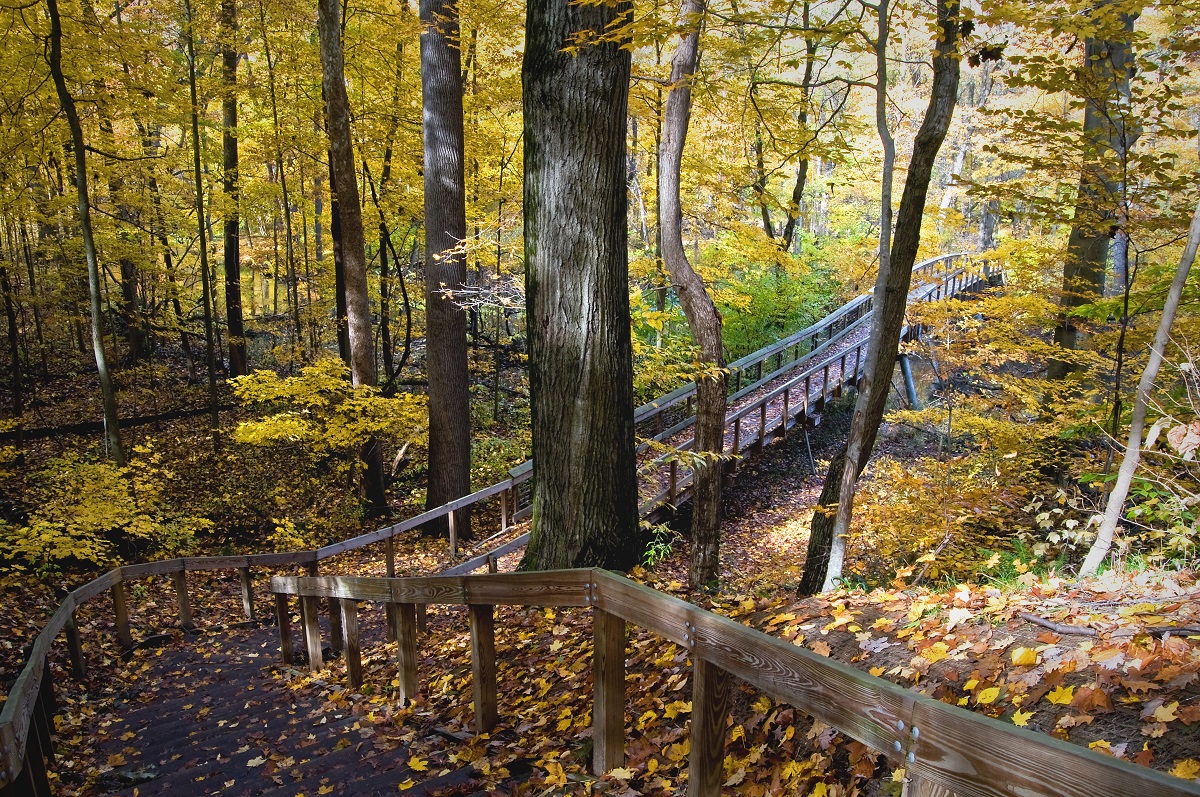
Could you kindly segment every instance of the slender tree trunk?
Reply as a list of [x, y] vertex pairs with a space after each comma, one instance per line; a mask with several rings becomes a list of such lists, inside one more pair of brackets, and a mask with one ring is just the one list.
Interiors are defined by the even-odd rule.
[[[468, 360], [466, 338], [466, 316], [461, 306], [442, 291], [460, 289], [466, 285], [463, 96], [457, 0], [421, 0], [421, 67], [424, 120], [424, 199], [426, 234], [426, 290], [427, 368], [429, 387], [429, 449], [427, 509], [470, 493], [470, 428]], [[457, 515], [459, 533], [466, 535], [469, 515], [464, 511]], [[438, 530], [446, 527], [445, 520], [435, 525]]]
[[628, 1], [588, 5], [565, 0], [531, 0], [528, 5], [523, 73], [526, 289], [530, 361], [534, 477], [532, 535], [522, 567], [530, 570], [592, 565], [625, 569], [639, 561], [643, 546], [638, 523], [633, 430], [632, 355], [629, 305], [624, 154], [630, 52], [611, 38], [571, 54], [562, 47], [575, 34], [600, 35], [632, 12]]
[[702, 372], [696, 381], [697, 393], [694, 453], [692, 536], [688, 583], [693, 590], [715, 583], [719, 578], [720, 510], [726, 396], [726, 376], [721, 334], [721, 318], [702, 280], [688, 261], [682, 239], [682, 214], [680, 188], [682, 157], [690, 117], [692, 80], [698, 64], [700, 36], [707, 0], [683, 0], [680, 10], [680, 26], [685, 32], [674, 53], [663, 124], [657, 176], [663, 256], [688, 322], [694, 343], [700, 348]]
[[[929, 104], [914, 144], [889, 254], [882, 261], [874, 292], [874, 315], [864, 369], [846, 447], [832, 460], [822, 493], [820, 507], [814, 515], [801, 591], [812, 593], [819, 582], [822, 590], [832, 589], [841, 577], [856, 482], [870, 457], [882, 418], [897, 355], [911, 278], [920, 239], [920, 228], [933, 167], [951, 121], [956, 101], [960, 70], [956, 52], [959, 29], [957, 1], [938, 5], [939, 34], [934, 60], [933, 85]], [[886, 1], [881, 8], [880, 37], [878, 44], [881, 64], [886, 43]], [[888, 233], [886, 225], [881, 230], [881, 256]], [[890, 221], [890, 204], [884, 206], [884, 221]], [[886, 130], [885, 109], [878, 110]], [[890, 190], [885, 190], [885, 199], [890, 199]], [[881, 92], [887, 80], [880, 80]], [[836, 494], [836, 512], [832, 503]]]
[[201, 144], [199, 122], [200, 110], [197, 88], [194, 40], [193, 13], [190, 0], [184, 0], [186, 41], [189, 87], [191, 106], [190, 110], [195, 197], [198, 237], [197, 242], [202, 283], [207, 379], [210, 410], [210, 424], [213, 440], [214, 450], [220, 450], [219, 408], [217, 388], [217, 358], [213, 318], [215, 302], [208, 255], [208, 240], [203, 189], [203, 176], [201, 158]]
[[335, 170], [332, 153], [329, 152], [329, 168], [330, 184], [334, 189], [331, 195], [331, 214], [330, 235], [332, 242], [334, 265], [335, 309], [335, 319], [339, 356], [348, 366], [352, 366], [349, 331], [347, 318], [344, 249], [339, 199], [336, 192]]
[[238, 62], [236, 0], [222, 0], [220, 11], [222, 66], [223, 156], [223, 187], [226, 203], [224, 218], [224, 261], [225, 299], [228, 334], [229, 370], [231, 377], [249, 374], [243, 317], [241, 289], [238, 137], [237, 72]]
[[[779, 242], [781, 251], [787, 252], [791, 250], [795, 237], [795, 230], [807, 181], [810, 163], [808, 153], [808, 146], [815, 142], [815, 134], [806, 143], [798, 164], [790, 203], [787, 209], [786, 220]], [[811, 90], [816, 64], [817, 40], [814, 34], [810, 32], [805, 35], [805, 67], [801, 89], [801, 106], [796, 118], [800, 125], [807, 132], [809, 117], [809, 105], [811, 101]], [[810, 1], [805, 0], [802, 12], [802, 26], [805, 31], [810, 31], [811, 19]]]
[[119, 431], [119, 421], [115, 395], [104, 349], [101, 323], [102, 303], [98, 258], [91, 223], [87, 162], [82, 128], [74, 100], [67, 87], [61, 60], [62, 27], [56, 0], [46, 0], [51, 26], [48, 64], [62, 110], [70, 128], [72, 147], [75, 159], [75, 178], [80, 228], [87, 264], [87, 279], [90, 304], [92, 347], [101, 387], [106, 443], [117, 465], [123, 467], [127, 461]]
[[[20, 418], [24, 411], [20, 343], [20, 333], [18, 325], [17, 300], [6, 266], [0, 265], [0, 291], [3, 295], [5, 315], [7, 323], [8, 348], [11, 360], [10, 382], [11, 400], [11, 418], [18, 420], [18, 451], [20, 448], [20, 431], [24, 425]], [[10, 242], [12, 237], [10, 228], [9, 234]]]
[[38, 293], [33, 250], [30, 241], [27, 225], [21, 224], [20, 229], [23, 255], [27, 270], [30, 300], [41, 362], [41, 369], [42, 377], [47, 378], [49, 373], [47, 345], [44, 338], [40, 307], [41, 297]]
[[[332, 173], [332, 188], [338, 200], [338, 215], [341, 231], [346, 310], [352, 379], [354, 385], [376, 386], [378, 382], [367, 283], [364, 234], [353, 150], [339, 21], [340, 7], [338, 0], [319, 0], [318, 5], [323, 84]], [[363, 446], [361, 453], [365, 466], [364, 488], [369, 512], [376, 516], [387, 515], [381, 443], [373, 438]]]
[[1126, 450], [1114, 485], [1109, 497], [1097, 536], [1080, 570], [1080, 576], [1090, 576], [1095, 574], [1106, 557], [1111, 546], [1117, 524], [1122, 516], [1126, 499], [1139, 463], [1144, 429], [1150, 395], [1170, 337], [1170, 330], [1181, 300], [1190, 270], [1200, 246], [1200, 205], [1198, 205], [1191, 222], [1187, 242], [1167, 297], [1151, 349], [1149, 360], [1141, 376], [1136, 392]]

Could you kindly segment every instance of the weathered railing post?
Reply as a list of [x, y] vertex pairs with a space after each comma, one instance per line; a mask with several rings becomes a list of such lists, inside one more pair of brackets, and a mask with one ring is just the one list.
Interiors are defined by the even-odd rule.
[[624, 742], [625, 715], [625, 661], [626, 631], [624, 619], [596, 607], [593, 611], [594, 638], [593, 661], [594, 697], [593, 716], [593, 772], [598, 775], [623, 765], [625, 761]]
[[669, 467], [669, 480], [668, 503], [674, 505], [677, 496], [678, 474], [678, 459], [671, 459]]
[[339, 600], [341, 618], [345, 634], [345, 655], [347, 674], [351, 687], [357, 689], [362, 685], [362, 670], [357, 601], [349, 598]]
[[184, 631], [194, 631], [194, 626], [188, 591], [186, 570], [181, 566], [180, 570], [176, 571], [173, 575], [180, 625]]
[[32, 727], [27, 737], [22, 771], [15, 784], [15, 794], [28, 794], [31, 797], [52, 797], [53, 792], [50, 786], [42, 740]]
[[321, 643], [319, 620], [320, 598], [312, 596], [301, 596], [300, 600], [306, 647], [311, 672], [318, 672], [323, 669], [323, 655]]
[[331, 635], [331, 642], [330, 647], [332, 656], [336, 656], [344, 650], [344, 640], [341, 605], [339, 599], [331, 597], [327, 599], [328, 611]]
[[68, 646], [72, 676], [79, 680], [86, 678], [86, 661], [83, 650], [81, 638], [77, 622], [76, 611], [74, 607], [67, 618], [64, 628]]
[[783, 409], [780, 428], [780, 439], [786, 439], [788, 427], [789, 415], [789, 389], [785, 387], [783, 394]]
[[473, 696], [477, 734], [488, 733], [494, 728], [498, 718], [494, 629], [494, 607], [489, 604], [470, 604], [468, 608], [472, 655]]
[[[395, 578], [395, 550], [394, 537], [390, 536], [385, 540], [385, 573], [388, 578]], [[389, 603], [385, 604], [386, 638], [389, 643], [396, 640], [395, 632], [396, 628], [395, 604]]]
[[449, 534], [450, 557], [452, 561], [457, 557], [458, 549], [458, 539], [456, 517], [457, 511], [450, 511], [447, 516], [448, 520]]
[[129, 623], [125, 585], [123, 581], [119, 581], [110, 588], [112, 598], [117, 641], [122, 650], [127, 650], [133, 647], [133, 642]]
[[275, 608], [276, 620], [280, 642], [281, 657], [284, 664], [292, 664], [294, 660], [292, 644], [290, 610], [288, 604], [288, 595], [284, 593], [275, 593]]
[[702, 658], [693, 649], [693, 691], [688, 792], [688, 797], [719, 797], [724, 776], [723, 769], [726, 718], [728, 710], [731, 676], [720, 668]]
[[402, 705], [414, 698], [418, 691], [416, 643], [417, 624], [415, 604], [407, 603], [394, 604], [393, 616], [395, 624], [394, 634], [398, 644], [397, 654], [398, 674], [398, 696]]
[[249, 620], [255, 620], [256, 616], [253, 597], [253, 582], [249, 566], [238, 568], [244, 616]]

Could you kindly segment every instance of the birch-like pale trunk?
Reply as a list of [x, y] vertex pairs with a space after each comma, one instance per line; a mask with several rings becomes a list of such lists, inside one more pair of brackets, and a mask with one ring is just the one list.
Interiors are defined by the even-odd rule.
[[1188, 276], [1200, 245], [1200, 203], [1192, 218], [1185, 248], [1168, 293], [1152, 345], [1149, 359], [1140, 379], [1136, 392], [1126, 450], [1106, 506], [1099, 531], [1080, 570], [1080, 576], [1090, 576], [1096, 573], [1111, 547], [1116, 527], [1122, 515], [1125, 502], [1140, 460], [1141, 448], [1150, 394], [1163, 359], [1163, 355]]

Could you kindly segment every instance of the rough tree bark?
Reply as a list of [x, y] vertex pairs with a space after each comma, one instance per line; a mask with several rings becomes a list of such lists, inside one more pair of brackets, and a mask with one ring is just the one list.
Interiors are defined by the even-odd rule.
[[[427, 508], [434, 508], [470, 492], [470, 422], [466, 316], [462, 307], [443, 291], [460, 289], [466, 284], [463, 90], [457, 0], [420, 0], [424, 154], [424, 202], [426, 237], [426, 306], [429, 444]], [[469, 509], [455, 513], [458, 535], [468, 536]], [[430, 531], [441, 532], [447, 528], [447, 520], [439, 519]]]
[[691, 83], [699, 58], [699, 42], [707, 0], [683, 0], [680, 10], [680, 26], [685, 31], [673, 56], [669, 91], [666, 102], [659, 153], [658, 182], [662, 254], [689, 325], [694, 343], [700, 348], [701, 374], [696, 381], [697, 392], [694, 452], [697, 458], [694, 468], [689, 585], [694, 590], [719, 580], [720, 507], [727, 379], [723, 354], [720, 316], [700, 276], [688, 261], [682, 239], [682, 214], [680, 194], [681, 161], [690, 118], [691, 102]]
[[[532, 537], [521, 567], [532, 570], [591, 565], [624, 569], [639, 561], [642, 550], [637, 511], [633, 424], [632, 361], [628, 283], [625, 168], [625, 131], [630, 54], [610, 31], [631, 12], [630, 2], [582, 4], [567, 0], [531, 0], [528, 5], [523, 73], [526, 294], [529, 333], [534, 477]], [[563, 51], [577, 33], [605, 38], [583, 44], [575, 54]]]
[[[856, 483], [870, 456], [884, 412], [899, 345], [912, 272], [920, 239], [920, 228], [934, 163], [950, 124], [956, 102], [960, 69], [956, 50], [959, 32], [958, 2], [938, 3], [939, 36], [933, 61], [933, 84], [929, 105], [915, 139], [888, 259], [882, 260], [874, 292], [874, 314], [864, 369], [847, 443], [831, 462], [820, 499], [820, 506], [813, 519], [807, 561], [799, 590], [806, 593], [831, 589], [840, 578]], [[881, 36], [886, 35], [881, 22]]]
[[1150, 394], [1163, 358], [1163, 353], [1169, 341], [1170, 331], [1190, 270], [1200, 246], [1200, 205], [1198, 205], [1191, 222], [1186, 245], [1167, 296], [1151, 350], [1149, 360], [1140, 379], [1135, 398], [1126, 450], [1114, 485], [1107, 502], [1104, 515], [1096, 539], [1079, 571], [1081, 576], [1094, 575], [1107, 555], [1135, 473], [1140, 461], [1141, 446]]
[[62, 26], [56, 0], [47, 0], [47, 9], [51, 27], [47, 61], [63, 113], [69, 126], [75, 163], [75, 178], [78, 210], [87, 266], [93, 352], [101, 387], [106, 443], [117, 466], [125, 466], [126, 457], [119, 431], [119, 421], [115, 396], [103, 343], [101, 320], [102, 306], [98, 260], [91, 222], [86, 153], [82, 129], [73, 96], [69, 92], [62, 67]]
[[[1105, 270], [1110, 242], [1120, 226], [1122, 213], [1115, 205], [1121, 182], [1103, 166], [1105, 150], [1111, 151], [1123, 162], [1128, 151], [1132, 131], [1126, 128], [1118, 100], [1129, 95], [1129, 82], [1134, 63], [1130, 42], [1127, 36], [1120, 40], [1088, 38], [1085, 43], [1084, 65], [1080, 76], [1086, 97], [1083, 130], [1088, 149], [1080, 176], [1074, 216], [1069, 236], [1063, 275], [1060, 321], [1054, 332], [1055, 343], [1069, 350], [1076, 350], [1081, 342], [1072, 316], [1078, 308], [1099, 299], [1104, 294]], [[1066, 361], [1052, 361], [1048, 371], [1050, 378], [1061, 379], [1073, 369]], [[1131, 34], [1136, 15], [1121, 14], [1125, 33]]]
[[[318, 0], [318, 21], [326, 118], [332, 176], [331, 188], [337, 200], [337, 213], [340, 230], [352, 383], [356, 385], [376, 386], [378, 382], [371, 325], [371, 316], [367, 288], [365, 242], [351, 133], [348, 100], [345, 83], [343, 51], [341, 42], [340, 7], [338, 0]], [[377, 439], [372, 439], [363, 446], [361, 453], [365, 468], [363, 485], [369, 513], [375, 517], [387, 514], [381, 444]]]
[[220, 11], [222, 66], [223, 156], [223, 189], [225, 196], [224, 230], [224, 259], [225, 302], [228, 333], [229, 369], [230, 376], [241, 376], [249, 373], [243, 318], [240, 275], [240, 229], [237, 125], [238, 121], [236, 76], [238, 60], [237, 36], [238, 32], [235, 0], [222, 0]]

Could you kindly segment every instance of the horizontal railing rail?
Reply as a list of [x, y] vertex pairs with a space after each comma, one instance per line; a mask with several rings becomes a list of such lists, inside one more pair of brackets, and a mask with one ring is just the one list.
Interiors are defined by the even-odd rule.
[[496, 604], [592, 608], [593, 624], [593, 771], [598, 775], [624, 765], [626, 623], [637, 626], [688, 649], [693, 668], [688, 793], [692, 797], [715, 797], [722, 790], [726, 721], [734, 676], [853, 738], [905, 769], [906, 794], [969, 797], [1098, 797], [1105, 795], [1176, 797], [1200, 795], [1200, 785], [934, 700], [603, 569], [421, 578], [273, 577], [282, 657], [293, 664], [289, 598], [299, 597], [305, 646], [314, 672], [324, 668], [318, 612], [322, 598], [337, 602], [341, 625], [356, 631], [345, 647], [347, 674], [353, 688], [363, 684], [356, 612], [360, 600], [388, 605], [389, 635], [397, 640], [399, 699], [410, 700], [419, 692], [415, 607], [419, 604], [467, 605], [472, 655], [472, 692], [477, 733], [490, 732], [499, 719], [494, 626]]
[[[511, 477], [438, 507], [374, 531], [313, 550], [228, 556], [186, 557], [117, 567], [69, 593], [35, 639], [28, 657], [0, 712], [0, 791], [41, 795], [50, 793], [46, 762], [53, 759], [54, 696], [47, 658], [58, 635], [65, 635], [72, 673], [82, 678], [86, 670], [84, 647], [75, 616], [78, 608], [106, 592], [110, 593], [118, 644], [127, 649], [134, 645], [126, 605], [126, 583], [153, 576], [172, 576], [181, 628], [193, 628], [186, 573], [198, 571], [238, 571], [244, 612], [248, 619], [255, 619], [252, 568], [302, 567], [310, 576], [316, 576], [320, 561], [382, 542], [385, 547], [385, 572], [395, 576], [394, 537], [444, 517], [448, 518], [452, 558], [457, 554], [457, 512], [498, 498], [501, 535], [531, 511], [526, 493], [532, 477], [532, 463], [528, 461], [510, 471]], [[802, 366], [864, 321], [871, 307], [870, 295], [854, 298], [823, 320], [731, 364], [735, 398], [747, 395], [792, 369]], [[919, 290], [920, 296], [949, 295], [953, 288], [945, 275], [953, 273], [947, 267], [963, 256], [956, 254], [926, 260], [914, 268], [914, 279], [933, 280]], [[658, 466], [676, 471], [671, 483], [641, 503], [644, 512], [682, 501], [691, 482], [691, 472], [659, 456]], [[451, 566], [445, 574], [464, 574], [484, 567], [495, 568], [496, 558], [520, 549], [529, 541], [527, 532], [496, 548]], [[686, 385], [636, 410], [641, 422], [694, 396], [694, 385]], [[760, 429], [757, 445], [782, 432]], [[730, 415], [735, 429], [734, 454], [738, 448], [736, 425], [748, 412]], [[777, 356], [776, 368], [764, 375], [764, 363]], [[801, 416], [784, 411], [784, 428]], [[836, 356], [809, 369], [828, 369]], [[793, 350], [793, 361], [782, 363], [783, 353]], [[755, 371], [754, 381], [743, 384], [743, 376]], [[676, 433], [684, 431], [695, 420], [692, 416]], [[766, 403], [756, 403], [765, 420]], [[688, 440], [676, 447], [677, 451], [691, 446]], [[798, 348], [807, 342], [808, 352], [800, 353]], [[331, 630], [336, 635], [343, 633], [340, 625]], [[777, 390], [769, 394], [774, 398], [782, 394]]]

